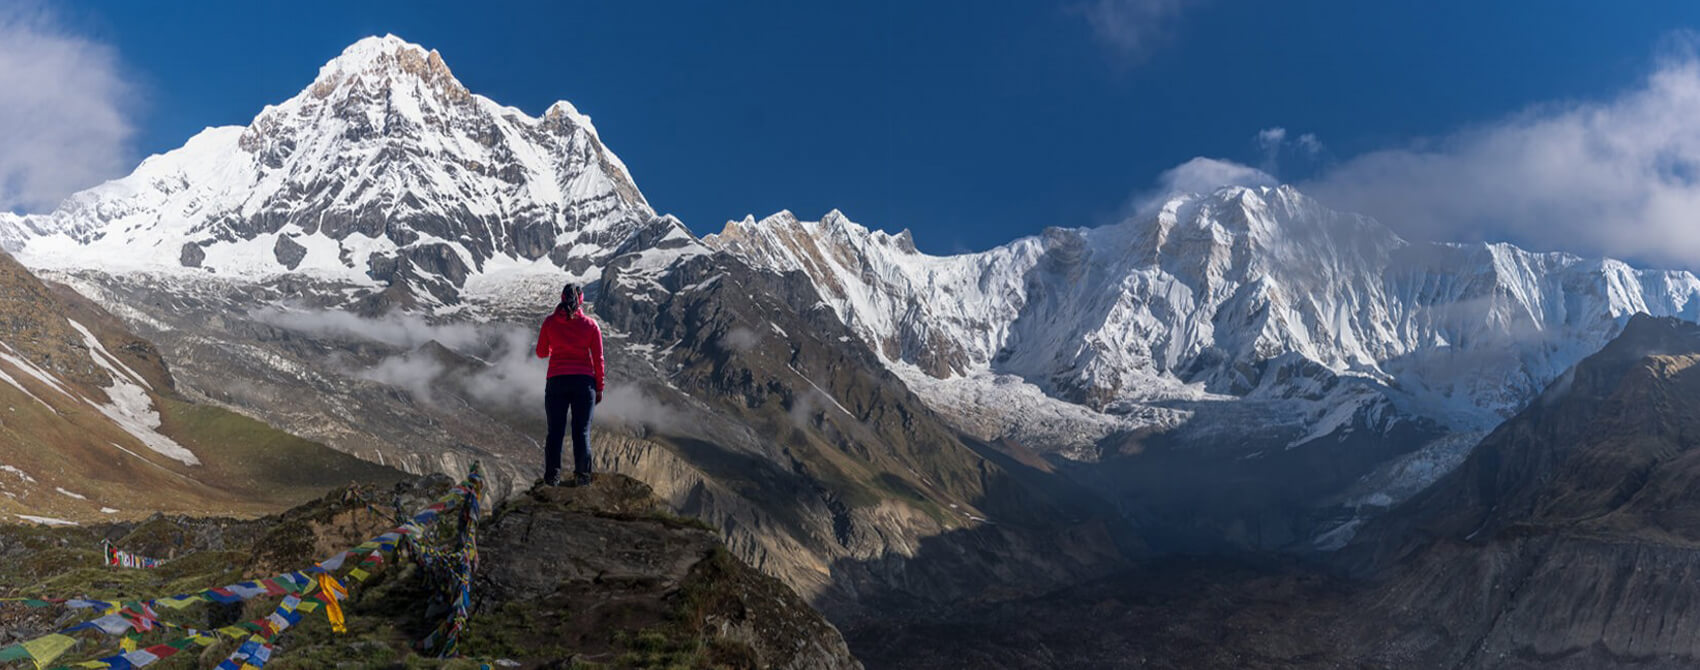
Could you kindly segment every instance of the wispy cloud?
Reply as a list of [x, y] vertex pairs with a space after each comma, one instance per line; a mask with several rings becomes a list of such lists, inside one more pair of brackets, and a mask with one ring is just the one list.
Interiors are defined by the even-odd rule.
[[1160, 174], [1156, 187], [1135, 197], [1132, 208], [1135, 214], [1149, 214], [1172, 196], [1191, 193], [1208, 193], [1224, 186], [1275, 186], [1278, 182], [1274, 176], [1260, 169], [1228, 160], [1203, 157], [1196, 157]]
[[1358, 156], [1327, 171], [1301, 187], [1335, 208], [1361, 212], [1382, 220], [1409, 237], [1446, 240], [1509, 239], [1526, 245], [1591, 254], [1619, 256], [1691, 268], [1700, 266], [1700, 58], [1696, 58], [1692, 37], [1687, 37], [1642, 83], [1606, 100], [1541, 105], [1493, 122], [1446, 136]]
[[1321, 155], [1324, 148], [1319, 138], [1313, 133], [1305, 133], [1291, 139], [1287, 128], [1276, 126], [1261, 130], [1253, 137], [1263, 159], [1258, 168], [1278, 178], [1281, 174], [1281, 163], [1283, 156], [1296, 156], [1305, 161], [1315, 162]]
[[1151, 51], [1169, 43], [1179, 20], [1186, 9], [1198, 4], [1200, 0], [1092, 0], [1071, 6], [1071, 10], [1085, 20], [1097, 40], [1112, 50], [1122, 59], [1135, 62], [1144, 59]]
[[[417, 398], [428, 403], [441, 401], [440, 393], [451, 387], [491, 406], [542, 407], [546, 363], [534, 357], [535, 335], [531, 329], [467, 323], [433, 323], [417, 315], [393, 314], [378, 318], [365, 318], [339, 311], [302, 311], [267, 308], [249, 313], [255, 321], [279, 328], [321, 336], [376, 342], [405, 350], [368, 367], [347, 370], [351, 375], [405, 389]], [[483, 364], [470, 371], [451, 369], [451, 365], [424, 347], [433, 342], [450, 351]]]
[[1308, 156], [1314, 157], [1320, 154], [1325, 148], [1315, 133], [1306, 133], [1300, 135], [1295, 142], [1296, 146]]
[[[338, 311], [265, 308], [249, 313], [255, 321], [278, 328], [330, 338], [381, 343], [403, 351], [368, 365], [341, 364], [351, 376], [401, 388], [420, 401], [433, 404], [447, 401], [446, 392], [458, 393], [487, 407], [501, 407], [542, 416], [547, 362], [534, 356], [535, 332], [529, 328], [460, 322], [434, 323], [416, 314], [392, 314], [373, 319]], [[692, 435], [698, 431], [682, 411], [636, 385], [614, 382], [608, 387], [603, 403], [595, 409], [596, 420], [681, 435]], [[431, 342], [476, 362], [470, 369], [452, 366], [431, 350]], [[728, 347], [753, 347], [758, 337], [746, 328], [735, 328], [727, 334]]]
[[0, 186], [0, 210], [45, 211], [71, 193], [122, 173], [130, 164], [129, 142], [134, 130], [130, 117], [137, 91], [124, 77], [115, 51], [110, 47], [62, 30], [49, 13], [27, 3], [0, 10], [0, 92]]

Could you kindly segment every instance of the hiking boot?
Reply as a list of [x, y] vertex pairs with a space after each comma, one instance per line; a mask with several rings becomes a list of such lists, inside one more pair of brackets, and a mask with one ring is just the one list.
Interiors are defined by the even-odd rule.
[[542, 486], [548, 486], [552, 487], [559, 486], [563, 483], [558, 477], [539, 480], [537, 485]]
[[592, 475], [588, 473], [579, 473], [574, 475], [574, 486], [589, 486], [592, 482]]

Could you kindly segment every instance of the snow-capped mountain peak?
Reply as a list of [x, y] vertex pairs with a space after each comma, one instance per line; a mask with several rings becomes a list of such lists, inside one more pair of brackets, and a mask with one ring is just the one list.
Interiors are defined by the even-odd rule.
[[425, 302], [454, 303], [470, 278], [499, 273], [570, 274], [586, 280], [654, 215], [624, 164], [604, 146], [589, 118], [563, 100], [534, 117], [471, 92], [455, 77], [438, 53], [392, 36], [364, 38], [324, 65], [315, 80], [296, 96], [262, 110], [247, 127], [208, 128], [177, 150], [149, 158], [131, 175], [74, 195], [52, 213], [22, 217], [0, 214], [0, 243], [35, 267], [216, 275], [255, 282], [290, 273], [374, 290], [399, 284]]
[[800, 222], [788, 212], [733, 223], [704, 242], [778, 271], [799, 271], [811, 278], [835, 311], [893, 367], [917, 385], [944, 391], [952, 386], [927, 381], [1014, 378], [1057, 399], [1119, 413], [1150, 403], [1217, 396], [1284, 397], [1306, 394], [1293, 366], [1379, 383], [1444, 422], [1475, 429], [1491, 425], [1576, 361], [1610, 338], [1633, 312], [1692, 317], [1700, 312], [1700, 282], [1687, 273], [1643, 272], [1613, 260], [1591, 261], [1565, 254], [1527, 252], [1509, 245], [1412, 244], [1367, 217], [1335, 212], [1290, 187], [1235, 187], [1175, 197], [1147, 216], [1097, 229], [1056, 228], [980, 253], [936, 257], [916, 252], [908, 237], [869, 230], [834, 213], [817, 222]]

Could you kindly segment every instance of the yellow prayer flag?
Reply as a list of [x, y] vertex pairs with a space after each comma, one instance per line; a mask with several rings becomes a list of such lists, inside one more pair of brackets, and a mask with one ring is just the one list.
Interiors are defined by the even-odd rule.
[[125, 652], [135, 651], [137, 648], [137, 640], [131, 636], [126, 636], [120, 639], [120, 649]]
[[199, 602], [205, 599], [193, 595], [180, 598], [163, 598], [154, 602], [172, 609], [182, 609], [196, 602]]
[[324, 600], [327, 617], [331, 624], [334, 632], [341, 633], [346, 633], [347, 629], [343, 612], [337, 599], [347, 596], [346, 590], [331, 576], [325, 573], [321, 573], [317, 575], [318, 583], [324, 593]]
[[62, 655], [76, 644], [76, 640], [68, 636], [56, 633], [24, 642], [21, 646], [31, 655], [38, 668], [44, 668], [55, 659]]
[[359, 568], [354, 568], [347, 574], [351, 578], [363, 582], [370, 577], [370, 573], [363, 569]]

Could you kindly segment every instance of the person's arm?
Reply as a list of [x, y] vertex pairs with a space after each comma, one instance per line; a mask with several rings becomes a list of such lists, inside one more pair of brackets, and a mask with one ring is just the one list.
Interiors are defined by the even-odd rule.
[[598, 326], [593, 325], [593, 336], [591, 346], [591, 361], [594, 373], [596, 396], [596, 402], [600, 402], [603, 394], [605, 374], [602, 335]]
[[539, 334], [535, 353], [538, 358], [546, 358], [550, 355], [548, 319], [546, 319], [541, 328]]

